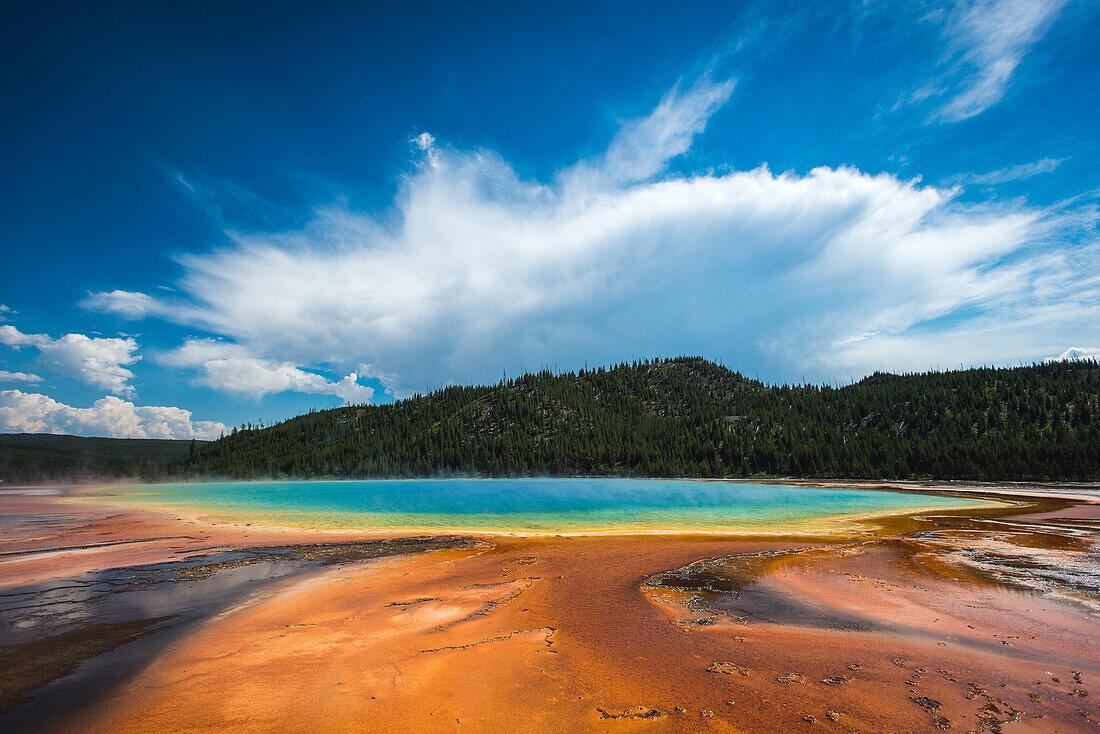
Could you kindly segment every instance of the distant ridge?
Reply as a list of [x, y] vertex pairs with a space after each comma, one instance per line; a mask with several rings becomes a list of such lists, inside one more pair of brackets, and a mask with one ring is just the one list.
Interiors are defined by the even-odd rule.
[[132, 439], [115, 439], [65, 435], [20, 433], [16, 434], [0, 434], [0, 479], [8, 483], [29, 483], [106, 478], [133, 478], [152, 479], [163, 477], [166, 463], [191, 452], [192, 440]]
[[1003, 480], [1100, 480], [1100, 364], [1094, 361], [1064, 361], [1009, 368], [985, 368], [903, 375], [876, 373], [848, 387], [768, 386], [698, 357], [678, 357], [558, 374], [545, 371], [485, 387], [451, 387], [388, 405], [346, 407], [310, 413], [269, 427], [242, 429], [172, 461], [167, 471], [177, 477], [396, 477], [466, 475], [587, 475], [728, 477], [775, 476], [907, 479], [912, 478]]

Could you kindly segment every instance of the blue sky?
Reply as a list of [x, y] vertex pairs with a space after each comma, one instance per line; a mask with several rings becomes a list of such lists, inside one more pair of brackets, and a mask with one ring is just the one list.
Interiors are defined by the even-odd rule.
[[908, 371], [1100, 354], [1100, 244], [1097, 237], [1100, 59], [1097, 3], [1047, 0], [924, 3], [878, 2], [539, 4], [186, 3], [18, 4], [2, 30], [0, 96], [6, 125], [0, 158], [0, 430], [157, 437], [210, 437], [241, 421], [276, 420], [315, 407], [387, 400], [447, 384], [492, 381], [547, 365], [564, 370], [643, 357], [700, 354], [767, 381], [846, 382], [877, 370]]

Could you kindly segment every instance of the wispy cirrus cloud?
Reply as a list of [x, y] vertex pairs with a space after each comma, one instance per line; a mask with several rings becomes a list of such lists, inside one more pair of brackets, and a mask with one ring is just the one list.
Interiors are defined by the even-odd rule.
[[114, 396], [103, 397], [86, 408], [73, 407], [38, 393], [27, 393], [17, 390], [1, 390], [0, 395], [0, 432], [50, 433], [123, 438], [188, 439], [215, 439], [227, 429], [221, 422], [193, 420], [191, 412], [181, 408], [165, 406], [140, 406]]
[[949, 183], [956, 183], [980, 185], [996, 185], [1030, 178], [1056, 170], [1067, 158], [1044, 158], [1039, 160], [1007, 167], [980, 174], [966, 174], [951, 179]]
[[564, 172], [562, 190], [581, 193], [646, 181], [665, 170], [670, 160], [688, 151], [696, 135], [703, 132], [710, 117], [728, 101], [736, 85], [735, 79], [713, 81], [705, 75], [684, 91], [678, 83], [647, 116], [625, 123], [604, 153], [592, 160], [581, 161]]
[[944, 32], [948, 42], [948, 50], [943, 61], [944, 75], [926, 88], [929, 95], [946, 97], [935, 112], [934, 118], [944, 122], [958, 122], [980, 114], [1003, 98], [1017, 69], [1032, 46], [1040, 40], [1065, 4], [1065, 0], [961, 0], [947, 13]]
[[0, 343], [18, 349], [30, 346], [38, 351], [37, 363], [46, 369], [81, 381], [87, 384], [104, 389], [116, 395], [133, 397], [136, 391], [129, 383], [135, 374], [128, 368], [142, 358], [135, 353], [139, 345], [133, 337], [121, 338], [88, 337], [82, 334], [71, 333], [55, 339], [45, 334], [30, 334], [19, 331], [16, 327], [6, 324], [0, 326]]
[[962, 204], [954, 191], [842, 166], [776, 174], [766, 167], [716, 174], [671, 175], [668, 163], [686, 151], [733, 92], [733, 81], [704, 78], [668, 92], [649, 116], [626, 123], [605, 152], [561, 170], [548, 182], [525, 179], [492, 150], [454, 150], [426, 134], [417, 138], [419, 157], [399, 188], [391, 213], [380, 218], [339, 205], [317, 208], [307, 227], [277, 232], [226, 232], [230, 245], [183, 259], [177, 301], [159, 301], [150, 312], [221, 335], [232, 343], [186, 343], [181, 354], [228, 348], [233, 364], [259, 360], [262, 369], [212, 371], [205, 357], [178, 357], [179, 365], [198, 370], [203, 384], [266, 387], [325, 378], [293, 376], [314, 364], [350, 372], [365, 365], [398, 395], [449, 382], [481, 381], [547, 364], [605, 363], [642, 354], [701, 353], [733, 363], [765, 354], [789, 374], [856, 376], [887, 366], [898, 369], [1048, 356], [1083, 337], [1100, 339], [1095, 281], [1100, 274], [1087, 244], [1054, 238], [1059, 212], [1010, 203]]
[[0, 370], [0, 381], [37, 383], [43, 379], [39, 375], [24, 372]]
[[169, 312], [168, 307], [160, 301], [144, 293], [130, 291], [115, 290], [107, 292], [89, 293], [79, 304], [83, 309], [114, 314], [127, 319], [138, 320], [154, 316], [162, 316]]

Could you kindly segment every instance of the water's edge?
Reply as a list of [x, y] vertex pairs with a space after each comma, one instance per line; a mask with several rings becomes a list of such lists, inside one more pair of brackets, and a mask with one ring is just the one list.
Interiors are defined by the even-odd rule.
[[748, 533], [826, 532], [852, 528], [852, 523], [874, 517], [928, 511], [995, 507], [1000, 503], [987, 499], [874, 489], [648, 479], [424, 479], [420, 480], [376, 480], [232, 482], [116, 486], [92, 493], [88, 498], [188, 514], [208, 522], [314, 529], [433, 533], [469, 532], [495, 534]]

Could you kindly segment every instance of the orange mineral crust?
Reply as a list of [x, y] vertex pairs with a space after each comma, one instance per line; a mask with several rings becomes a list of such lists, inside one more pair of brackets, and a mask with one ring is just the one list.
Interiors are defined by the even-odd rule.
[[[1015, 526], [1004, 508], [986, 517], [952, 514], [870, 526], [867, 533], [837, 538], [724, 538], [712, 536], [629, 536], [482, 538], [452, 547], [315, 566], [271, 581], [184, 629], [153, 651], [130, 676], [51, 717], [48, 731], [127, 732], [211, 730], [253, 732], [595, 731], [894, 732], [927, 731], [1094, 731], [1100, 716], [1100, 665], [1093, 647], [1099, 625], [1089, 574], [1091, 539], [1080, 535], [1083, 514], [1033, 506], [1027, 522]], [[180, 524], [169, 540], [150, 540], [148, 530], [168, 530], [172, 523], [161, 516], [134, 517], [98, 526], [108, 539], [130, 534], [169, 555], [174, 543], [196, 552], [189, 533], [209, 544], [273, 545], [274, 536]], [[1081, 568], [1080, 576], [1044, 581], [1043, 567]], [[49, 578], [66, 575], [62, 555], [36, 568]], [[283, 534], [283, 544], [317, 541]]]

